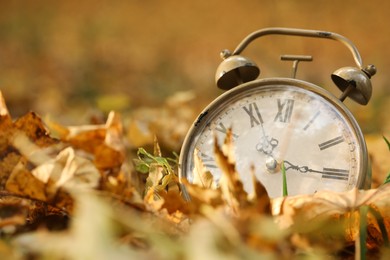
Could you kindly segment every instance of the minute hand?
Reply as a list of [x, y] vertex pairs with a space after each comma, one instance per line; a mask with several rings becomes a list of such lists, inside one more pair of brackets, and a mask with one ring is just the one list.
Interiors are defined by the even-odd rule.
[[296, 170], [302, 173], [312, 172], [317, 173], [323, 173], [325, 172], [311, 169], [307, 166], [301, 166], [295, 165], [291, 163], [288, 161], [285, 160], [283, 161], [284, 167], [286, 171], [290, 169]]
[[295, 165], [285, 160], [283, 163], [286, 171], [290, 169], [298, 171], [302, 173], [318, 173], [322, 174], [322, 178], [330, 179], [343, 180], [348, 180], [349, 176], [349, 172], [348, 170], [329, 168], [323, 168], [323, 171], [315, 170], [311, 169], [307, 166], [301, 166]]

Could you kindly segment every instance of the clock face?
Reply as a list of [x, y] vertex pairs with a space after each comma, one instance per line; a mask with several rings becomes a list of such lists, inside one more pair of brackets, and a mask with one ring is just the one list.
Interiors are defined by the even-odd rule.
[[256, 177], [265, 187], [270, 197], [281, 197], [283, 184], [281, 169], [283, 164], [286, 171], [288, 195], [315, 193], [320, 190], [346, 191], [361, 185], [363, 176], [366, 170], [366, 148], [361, 132], [353, 118], [341, 102], [330, 95], [327, 91], [306, 82], [291, 79], [258, 81], [245, 84], [223, 95], [206, 108], [187, 136], [181, 155], [181, 175], [191, 181], [193, 178], [194, 156], [198, 156], [202, 160], [204, 165], [214, 176], [214, 180], [217, 184], [221, 176], [221, 172], [214, 159], [214, 136], [221, 145], [226, 135], [227, 129], [232, 128], [236, 168], [247, 192], [252, 193], [252, 185], [251, 168], [254, 167]]

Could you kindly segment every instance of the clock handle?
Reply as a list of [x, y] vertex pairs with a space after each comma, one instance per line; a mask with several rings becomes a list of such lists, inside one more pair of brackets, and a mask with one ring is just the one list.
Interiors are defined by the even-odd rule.
[[340, 42], [344, 44], [351, 52], [353, 56], [354, 60], [357, 65], [359, 69], [363, 69], [363, 65], [361, 57], [355, 45], [347, 38], [339, 34], [331, 32], [323, 31], [312, 30], [291, 28], [285, 28], [275, 27], [273, 28], [267, 28], [256, 31], [250, 34], [245, 38], [244, 38], [231, 55], [237, 55], [241, 53], [252, 41], [260, 37], [267, 35], [286, 35], [307, 37], [311, 37], [329, 39], [335, 40]]
[[362, 59], [355, 45], [350, 40], [343, 36], [332, 32], [290, 28], [267, 28], [256, 31], [245, 37], [232, 54], [227, 50], [222, 51], [221, 56], [224, 60], [217, 69], [216, 75], [215, 79], [218, 87], [225, 90], [230, 89], [240, 84], [256, 79], [261, 72], [255, 63], [239, 54], [254, 40], [263, 36], [272, 34], [322, 38], [335, 40], [344, 44], [351, 52], [357, 67], [344, 67], [337, 70], [331, 75], [333, 81], [343, 94], [339, 98], [342, 102], [347, 97], [362, 105], [366, 105], [370, 100], [372, 93], [371, 77], [376, 74], [376, 68], [373, 64], [363, 68]]

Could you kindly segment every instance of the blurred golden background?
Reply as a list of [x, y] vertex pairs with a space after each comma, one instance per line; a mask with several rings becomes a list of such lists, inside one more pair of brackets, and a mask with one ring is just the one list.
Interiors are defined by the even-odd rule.
[[[379, 72], [372, 79], [374, 96], [368, 106], [364, 107], [346, 101], [366, 133], [390, 133], [389, 108], [390, 92], [387, 82], [390, 69], [390, 29], [389, 25], [390, 1], [321, 0], [317, 1], [265, 0], [253, 1], [247, 0], [181, 1], [173, 0], [157, 1], [153, 0], [111, 1], [74, 0], [62, 1], [39, 0], [33, 1], [11, 1], [0, 1], [0, 88], [4, 95], [11, 114], [16, 117], [32, 110], [42, 115], [47, 115], [65, 124], [74, 124], [82, 122], [96, 110], [105, 111], [112, 109], [125, 113], [142, 106], [158, 107], [175, 92], [193, 90], [197, 97], [197, 112], [221, 93], [214, 85], [214, 73], [220, 61], [219, 52], [226, 48], [233, 50], [246, 35], [256, 30], [267, 27], [290, 27], [330, 31], [343, 35], [353, 41], [359, 50], [364, 64], [375, 64]], [[340, 43], [328, 40], [281, 36], [267, 36], [252, 43], [243, 54], [250, 57], [258, 63], [262, 72], [261, 77], [290, 76], [291, 63], [279, 61], [280, 54], [293, 54], [312, 55], [315, 59], [310, 63], [300, 63], [297, 77], [327, 88], [338, 97], [339, 93], [330, 80], [330, 74], [339, 67], [354, 65], [351, 53]]]

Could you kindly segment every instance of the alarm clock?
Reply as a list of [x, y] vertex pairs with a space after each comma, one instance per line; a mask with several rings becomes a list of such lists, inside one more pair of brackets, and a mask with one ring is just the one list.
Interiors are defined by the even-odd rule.
[[[220, 54], [223, 59], [216, 72], [216, 84], [220, 89], [228, 90], [213, 101], [202, 111], [189, 130], [184, 140], [179, 159], [179, 180], [185, 178], [191, 183], [194, 179], [195, 159], [200, 159], [203, 165], [213, 176], [216, 187], [222, 174], [214, 158], [214, 141], [222, 145], [229, 128], [231, 132], [234, 145], [235, 166], [246, 191], [250, 194], [253, 190], [252, 171], [263, 185], [272, 199], [283, 195], [283, 179], [282, 168], [285, 172], [288, 191], [288, 195], [311, 194], [321, 190], [328, 190], [341, 192], [357, 188], [361, 189], [370, 187], [371, 173], [367, 149], [362, 131], [354, 117], [343, 102], [347, 97], [364, 106], [369, 102], [372, 92], [371, 77], [377, 72], [374, 65], [363, 66], [362, 59], [355, 45], [344, 36], [331, 32], [291, 28], [266, 28], [254, 32], [245, 37], [233, 52], [225, 50]], [[313, 83], [295, 78], [299, 62], [307, 62], [312, 60], [312, 56], [302, 55], [282, 55], [280, 59], [292, 61], [292, 77], [258, 78], [260, 70], [252, 60], [241, 55], [245, 48], [254, 40], [267, 35], [278, 35], [308, 37], [336, 40], [348, 48], [355, 62], [355, 66], [339, 68], [330, 77], [341, 92], [339, 97]], [[190, 200], [183, 185], [183, 193]]]

